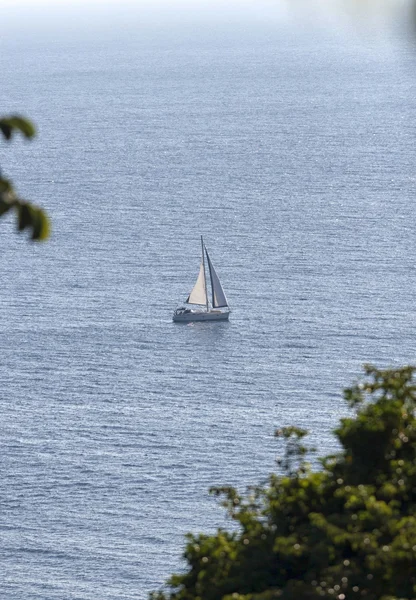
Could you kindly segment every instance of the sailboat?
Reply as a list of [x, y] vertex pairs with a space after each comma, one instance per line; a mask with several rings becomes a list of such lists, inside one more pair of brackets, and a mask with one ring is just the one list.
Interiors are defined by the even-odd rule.
[[[187, 307], [181, 307], [175, 310], [172, 321], [179, 322], [206, 321], [223, 321], [229, 319], [230, 309], [222, 286], [201, 236], [202, 258], [199, 272], [197, 280], [193, 288], [186, 301]], [[210, 304], [207, 292], [207, 277], [205, 263], [205, 254], [207, 261], [209, 270], [212, 295]], [[194, 305], [200, 308], [189, 308], [189, 305]]]

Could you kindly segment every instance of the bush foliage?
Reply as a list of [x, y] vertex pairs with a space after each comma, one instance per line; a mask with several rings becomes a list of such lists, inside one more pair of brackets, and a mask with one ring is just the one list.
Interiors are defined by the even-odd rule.
[[[35, 205], [18, 197], [10, 180], [5, 179], [0, 172], [0, 217], [12, 210], [16, 213], [18, 231], [22, 231], [26, 229], [30, 230], [30, 238], [37, 241], [46, 239], [49, 235], [49, 222], [45, 213], [42, 209]], [[35, 135], [35, 129], [32, 123], [26, 119], [16, 115], [11, 117], [0, 118], [0, 132], [6, 141], [11, 140], [16, 133], [22, 134], [25, 138], [30, 139]]]
[[286, 427], [275, 434], [286, 442], [286, 453], [281, 465], [281, 474], [271, 474], [266, 485], [248, 489], [244, 495], [232, 487], [213, 489], [213, 493], [222, 497], [224, 506], [238, 527], [231, 531], [221, 529], [214, 535], [188, 535], [184, 555], [186, 567], [183, 573], [172, 576], [166, 590], [151, 594], [152, 600], [313, 600], [325, 597], [341, 600], [364, 598], [370, 600], [415, 599], [416, 595], [416, 436], [414, 368], [381, 371], [368, 366], [362, 382], [345, 391], [345, 397], [356, 416], [342, 419], [336, 433], [342, 449], [339, 454], [320, 459], [321, 469], [313, 471], [305, 460], [307, 452], [303, 442], [306, 431]]

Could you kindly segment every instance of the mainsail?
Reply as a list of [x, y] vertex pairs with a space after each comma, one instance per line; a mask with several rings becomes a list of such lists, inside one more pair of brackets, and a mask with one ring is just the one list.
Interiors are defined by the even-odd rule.
[[228, 303], [224, 292], [219, 279], [216, 273], [209, 256], [207, 249], [205, 247], [205, 251], [207, 256], [210, 274], [211, 283], [212, 291], [212, 308], [228, 307]]
[[194, 287], [191, 292], [186, 302], [189, 304], [193, 304], [206, 305], [207, 303], [206, 285], [205, 280], [205, 274], [204, 265], [202, 261], [201, 264], [199, 274], [196, 282]]

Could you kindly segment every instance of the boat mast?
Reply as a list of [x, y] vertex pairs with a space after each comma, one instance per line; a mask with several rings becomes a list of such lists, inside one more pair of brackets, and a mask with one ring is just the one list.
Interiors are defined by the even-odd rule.
[[208, 296], [207, 289], [206, 269], [205, 268], [205, 257], [203, 237], [201, 234], [202, 259], [204, 276], [205, 289], [206, 299], [206, 311], [209, 312]]

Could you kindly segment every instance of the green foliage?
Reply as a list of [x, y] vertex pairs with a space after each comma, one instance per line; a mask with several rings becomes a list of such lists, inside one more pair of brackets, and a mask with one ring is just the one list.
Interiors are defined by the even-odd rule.
[[[32, 240], [45, 240], [49, 235], [50, 226], [47, 216], [43, 210], [29, 202], [23, 200], [18, 197], [11, 182], [0, 175], [0, 217], [11, 210], [15, 212], [17, 219], [17, 227], [19, 232], [27, 229], [31, 232], [30, 236]], [[7, 141], [11, 140], [15, 133], [21, 133], [25, 138], [30, 139], [35, 135], [35, 128], [31, 122], [19, 116], [13, 116], [0, 119], [0, 132]]]
[[300, 444], [306, 432], [296, 428], [284, 428], [275, 434], [286, 443], [286, 456], [281, 462], [282, 473], [271, 475], [266, 485], [250, 489], [242, 496], [232, 487], [212, 489], [213, 493], [223, 498], [223, 505], [238, 527], [232, 532], [220, 530], [214, 535], [189, 535], [185, 552], [186, 570], [169, 580], [169, 590], [151, 594], [151, 600], [312, 600], [325, 597], [341, 600], [364, 598], [371, 600], [416, 599], [416, 424], [415, 411], [416, 391], [413, 367], [380, 371], [367, 366], [365, 381], [345, 391], [345, 399], [355, 410], [355, 417], [342, 419], [336, 434], [343, 448], [339, 454], [321, 459], [322, 469], [314, 473], [305, 461], [306, 448]]
[[30, 138], [34, 137], [35, 133], [35, 129], [32, 123], [26, 119], [16, 115], [6, 118], [0, 118], [0, 130], [6, 139], [6, 140], [10, 140], [14, 132], [20, 131], [26, 138]]

